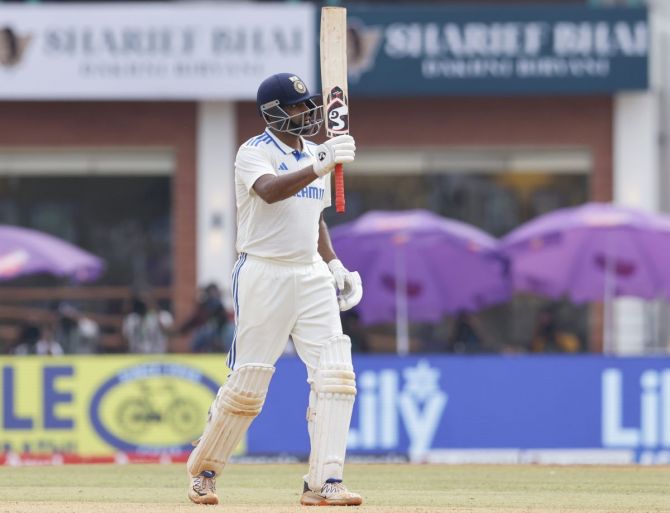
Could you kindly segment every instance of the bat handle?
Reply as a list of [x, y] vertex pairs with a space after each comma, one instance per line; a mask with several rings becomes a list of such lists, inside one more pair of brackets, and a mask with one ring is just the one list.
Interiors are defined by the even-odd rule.
[[342, 164], [336, 164], [335, 171], [335, 188], [336, 210], [337, 213], [345, 213], [345, 205], [344, 182], [344, 173]]

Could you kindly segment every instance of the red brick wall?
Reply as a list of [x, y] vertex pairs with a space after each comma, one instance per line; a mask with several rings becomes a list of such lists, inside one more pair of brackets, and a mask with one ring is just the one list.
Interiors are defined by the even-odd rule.
[[[359, 151], [365, 151], [366, 146], [372, 147], [400, 145], [405, 146], [540, 146], [544, 147], [579, 146], [590, 150], [593, 158], [591, 181], [591, 199], [603, 201], [611, 200], [612, 194], [612, 99], [608, 96], [584, 96], [532, 97], [525, 96], [501, 98], [445, 98], [385, 100], [351, 99], [351, 112], [352, 133], [356, 138]], [[240, 143], [264, 128], [253, 103], [240, 103], [237, 111]]]
[[193, 306], [196, 288], [196, 104], [187, 102], [0, 102], [0, 146], [56, 148], [63, 147], [158, 147], [174, 149], [176, 160], [176, 169], [173, 178], [173, 300], [173, 310], [177, 320], [183, 320]]

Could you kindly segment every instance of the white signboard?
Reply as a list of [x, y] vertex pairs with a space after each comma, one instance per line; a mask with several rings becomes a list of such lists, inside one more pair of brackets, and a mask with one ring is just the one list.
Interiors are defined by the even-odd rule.
[[308, 4], [121, 4], [88, 5], [0, 5], [0, 99], [254, 99], [259, 82], [275, 72], [291, 72], [300, 75], [311, 87], [315, 88], [315, 8]]

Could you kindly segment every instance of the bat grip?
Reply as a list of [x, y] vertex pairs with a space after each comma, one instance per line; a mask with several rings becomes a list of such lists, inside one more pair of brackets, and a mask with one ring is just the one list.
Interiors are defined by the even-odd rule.
[[336, 164], [335, 171], [335, 188], [336, 210], [337, 213], [344, 213], [345, 211], [344, 179], [343, 164]]

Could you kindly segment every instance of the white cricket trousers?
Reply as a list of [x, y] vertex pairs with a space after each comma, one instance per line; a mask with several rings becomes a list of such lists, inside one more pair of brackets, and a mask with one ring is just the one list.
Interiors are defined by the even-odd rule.
[[300, 359], [306, 364], [310, 383], [319, 362], [321, 346], [333, 336], [343, 335], [336, 295], [334, 280], [325, 262], [321, 261], [311, 264], [291, 264], [241, 253], [233, 270], [232, 282], [236, 324], [235, 335], [228, 358], [228, 365], [232, 371], [242, 364], [259, 363], [274, 365], [283, 352], [290, 334]]

